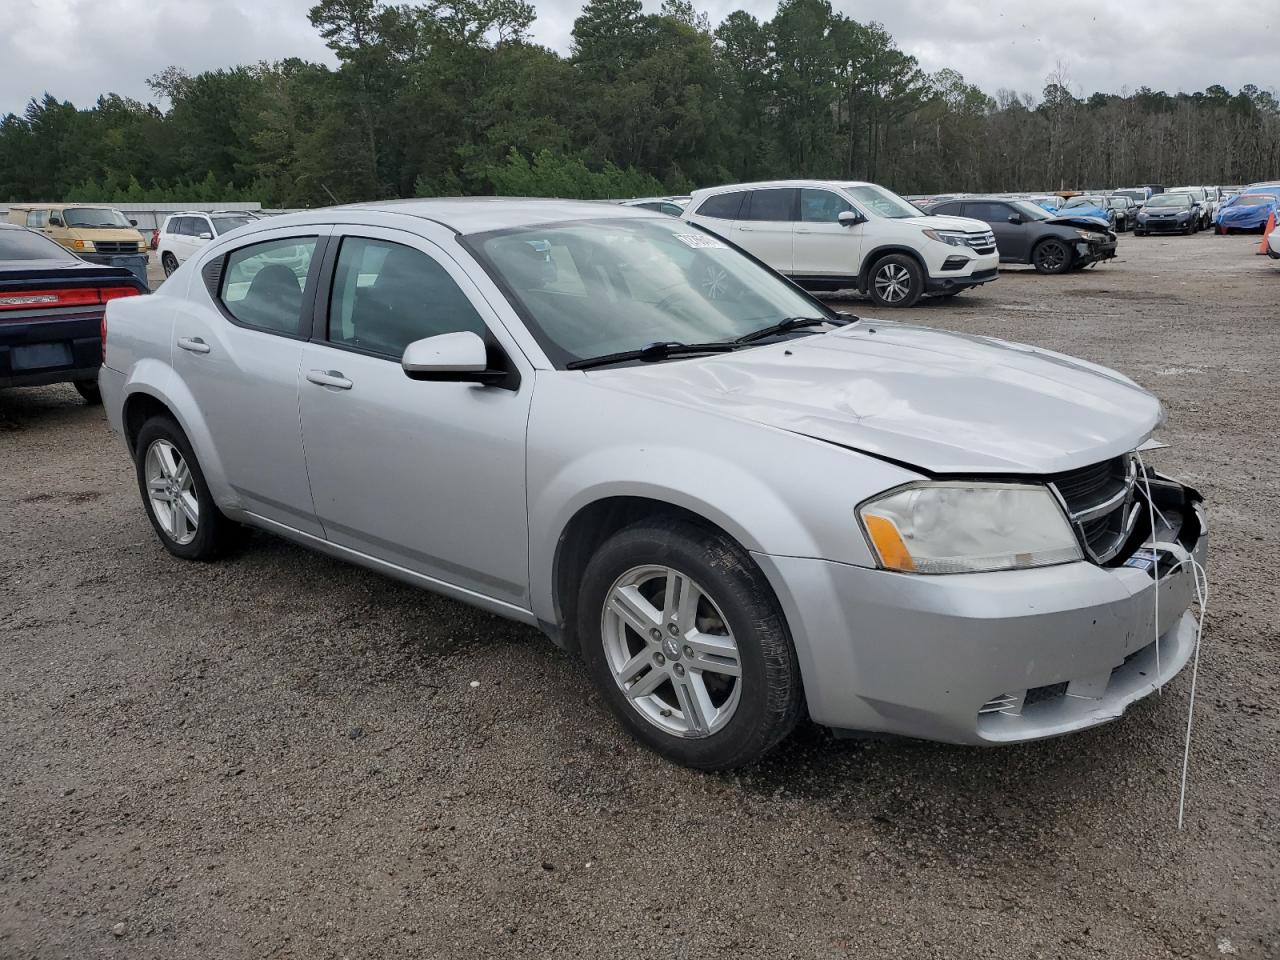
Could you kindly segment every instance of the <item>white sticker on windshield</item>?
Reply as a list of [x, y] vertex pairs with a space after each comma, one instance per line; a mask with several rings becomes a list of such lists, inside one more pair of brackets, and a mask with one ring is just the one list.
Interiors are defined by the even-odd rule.
[[712, 249], [722, 249], [726, 248], [724, 243], [713, 237], [703, 234], [682, 234], [675, 234], [676, 238], [691, 248]]

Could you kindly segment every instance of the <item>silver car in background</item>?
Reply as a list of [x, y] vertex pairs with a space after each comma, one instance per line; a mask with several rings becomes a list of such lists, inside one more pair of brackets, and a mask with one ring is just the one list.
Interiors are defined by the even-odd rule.
[[788, 734], [802, 712], [838, 731], [879, 731], [967, 744], [1025, 742], [1109, 721], [1182, 669], [1195, 647], [1192, 562], [1204, 563], [1208, 532], [1198, 493], [1143, 466], [1139, 452], [1164, 418], [1159, 402], [1127, 377], [1034, 347], [837, 315], [752, 258], [694, 225], [644, 209], [566, 201], [471, 199], [383, 203], [307, 212], [252, 224], [199, 250], [154, 296], [110, 304], [100, 383], [110, 421], [133, 456], [143, 505], [163, 545], [179, 558], [213, 559], [244, 523], [536, 627], [581, 657], [609, 707], [632, 734], [673, 761], [708, 770], [750, 763]]

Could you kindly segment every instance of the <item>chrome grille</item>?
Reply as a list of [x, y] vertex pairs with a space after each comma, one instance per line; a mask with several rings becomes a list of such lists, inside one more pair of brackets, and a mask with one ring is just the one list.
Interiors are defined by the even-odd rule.
[[1062, 501], [1083, 548], [1088, 556], [1097, 563], [1104, 564], [1115, 558], [1130, 536], [1140, 512], [1134, 501], [1137, 475], [1137, 463], [1132, 455], [1125, 455], [1054, 476], [1048, 480]]
[[104, 254], [112, 254], [135, 253], [139, 252], [140, 246], [137, 242], [127, 241], [96, 241], [94, 248], [96, 252]]
[[994, 233], [990, 232], [983, 234], [971, 234], [966, 236], [966, 243], [976, 252], [984, 255], [994, 252], [996, 248]]

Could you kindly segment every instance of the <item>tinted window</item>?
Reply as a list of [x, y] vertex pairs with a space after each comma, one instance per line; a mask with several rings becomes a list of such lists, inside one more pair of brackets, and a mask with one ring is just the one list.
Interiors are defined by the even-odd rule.
[[421, 251], [398, 244], [372, 239], [348, 238], [343, 241], [337, 263], [330, 302], [328, 339], [333, 342], [399, 359], [407, 345], [419, 339], [452, 332], [468, 331], [483, 335], [486, 327], [470, 301], [441, 265]]
[[844, 198], [830, 191], [817, 189], [801, 189], [800, 194], [800, 220], [806, 222], [837, 223], [839, 213], [847, 211], [855, 212], [852, 204]]
[[57, 243], [40, 235], [18, 229], [2, 229], [0, 233], [0, 261], [11, 260], [64, 260], [69, 261], [77, 259]]
[[196, 223], [194, 218], [188, 217], [179, 217], [177, 221], [174, 232], [179, 235], [184, 236], [194, 236], [196, 232], [195, 227]]
[[962, 215], [962, 209], [961, 204], [954, 202], [945, 202], [927, 207], [927, 210], [930, 215]]
[[236, 320], [247, 326], [275, 333], [298, 335], [301, 323], [302, 293], [316, 245], [316, 238], [292, 238], [265, 242], [241, 248], [229, 254], [223, 276], [220, 297], [225, 308]]
[[1013, 213], [1012, 209], [1004, 203], [992, 202], [967, 202], [964, 206], [964, 216], [978, 219], [990, 223], [1007, 222], [1007, 218]]
[[48, 211], [36, 211], [28, 211], [26, 221], [26, 226], [30, 228], [42, 228], [46, 226], [48, 221]]
[[712, 196], [706, 199], [697, 211], [698, 215], [712, 218], [733, 220], [738, 218], [746, 193], [745, 191], [740, 191]]
[[754, 221], [790, 221], [794, 219], [794, 204], [797, 192], [794, 188], [782, 188], [752, 191], [745, 211], [739, 218]]

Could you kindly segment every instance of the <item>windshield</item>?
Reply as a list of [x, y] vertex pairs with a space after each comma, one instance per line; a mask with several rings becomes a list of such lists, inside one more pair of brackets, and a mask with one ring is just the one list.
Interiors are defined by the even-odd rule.
[[211, 218], [215, 233], [220, 236], [221, 235], [245, 225], [251, 222], [253, 218], [246, 216], [213, 216]]
[[0, 261], [15, 260], [46, 260], [69, 261], [78, 259], [67, 251], [61, 245], [38, 234], [24, 230], [15, 230], [5, 229], [0, 231]]
[[883, 218], [900, 219], [921, 216], [921, 211], [901, 197], [883, 188], [873, 185], [848, 185], [843, 188], [845, 192], [856, 200], [865, 208]]
[[131, 228], [131, 224], [119, 211], [107, 208], [68, 208], [63, 211], [64, 224], [68, 227], [99, 228], [123, 228], [127, 229]]
[[1233, 198], [1230, 205], [1253, 206], [1273, 204], [1277, 202], [1277, 198], [1273, 196], [1262, 194], [1249, 194]]
[[1075, 197], [1068, 200], [1064, 205], [1065, 208], [1084, 207], [1101, 207], [1101, 202], [1099, 198], [1085, 197]]
[[1011, 201], [1011, 204], [1024, 218], [1036, 220], [1046, 220], [1053, 218], [1046, 210], [1035, 203], [1028, 201], [1018, 200], [1020, 201]]
[[1126, 208], [1129, 204], [1129, 198], [1124, 196], [1117, 195], [1109, 198], [1110, 205], [1114, 208]]
[[1146, 195], [1145, 191], [1135, 190], [1122, 190], [1116, 192], [1115, 196], [1124, 196], [1136, 201], [1141, 199], [1145, 199]]
[[1183, 208], [1191, 206], [1191, 198], [1185, 194], [1172, 194], [1166, 193], [1154, 197], [1149, 200], [1146, 205], [1148, 208], [1155, 207], [1168, 207]]
[[570, 362], [642, 348], [655, 343], [699, 343], [729, 341], [792, 317], [834, 318], [831, 313], [787, 282], [714, 237], [684, 222], [649, 218], [575, 221], [473, 235], [463, 241], [506, 291], [553, 363], [562, 367]]

